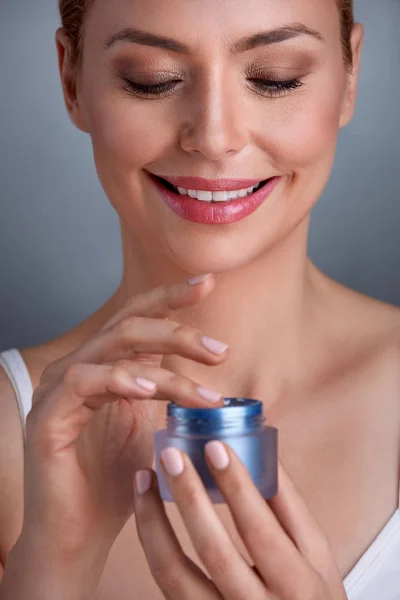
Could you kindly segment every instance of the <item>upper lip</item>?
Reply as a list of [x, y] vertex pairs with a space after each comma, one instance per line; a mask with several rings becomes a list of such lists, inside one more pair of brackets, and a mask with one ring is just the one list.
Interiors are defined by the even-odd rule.
[[203, 191], [228, 191], [244, 189], [254, 186], [270, 178], [254, 179], [219, 179], [211, 180], [200, 177], [194, 177], [184, 176], [180, 177], [176, 176], [170, 176], [154, 174], [158, 177], [164, 179], [176, 187], [180, 187], [188, 189]]

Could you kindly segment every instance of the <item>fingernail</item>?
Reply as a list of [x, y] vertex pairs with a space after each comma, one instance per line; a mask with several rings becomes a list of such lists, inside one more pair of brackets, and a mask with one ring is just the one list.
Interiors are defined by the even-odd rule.
[[219, 355], [226, 351], [229, 346], [226, 344], [216, 340], [207, 336], [203, 336], [202, 338], [202, 342], [205, 347], [210, 351], [215, 354]]
[[173, 447], [168, 447], [161, 451], [160, 456], [162, 460], [164, 466], [168, 474], [172, 476], [177, 476], [181, 474], [184, 468], [184, 464], [182, 456], [180, 451]]
[[187, 280], [187, 283], [190, 285], [196, 285], [205, 281], [211, 274], [206, 274], [204, 275], [196, 276], [191, 278]]
[[135, 380], [138, 386], [146, 390], [147, 391], [154, 391], [156, 388], [156, 383], [153, 382], [147, 379], [139, 377], [138, 377]]
[[208, 389], [203, 387], [197, 387], [197, 390], [201, 397], [214, 404], [218, 402], [222, 397], [222, 395], [217, 392]]
[[229, 456], [224, 446], [221, 442], [217, 441], [210, 441], [205, 446], [205, 452], [212, 465], [218, 470], [221, 470], [227, 467], [229, 463]]
[[136, 472], [135, 477], [136, 488], [139, 495], [143, 494], [144, 493], [150, 488], [152, 475], [151, 477], [151, 472], [146, 470], [140, 470]]

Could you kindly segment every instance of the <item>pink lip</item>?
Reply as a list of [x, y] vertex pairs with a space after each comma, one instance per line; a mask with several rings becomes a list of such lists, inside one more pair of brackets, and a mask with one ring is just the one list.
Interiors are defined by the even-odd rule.
[[255, 192], [244, 198], [240, 198], [224, 202], [210, 203], [193, 199], [188, 196], [183, 196], [168, 189], [154, 176], [149, 173], [149, 177], [155, 185], [166, 204], [177, 214], [181, 217], [189, 221], [206, 224], [229, 224], [243, 219], [255, 211], [266, 199], [280, 181], [282, 177], [273, 177], [262, 187]]
[[268, 178], [258, 179], [224, 179], [210, 180], [199, 177], [171, 177], [157, 174], [157, 176], [167, 181], [176, 187], [181, 187], [186, 189], [190, 189], [204, 191], [229, 191], [243, 189], [256, 185]]

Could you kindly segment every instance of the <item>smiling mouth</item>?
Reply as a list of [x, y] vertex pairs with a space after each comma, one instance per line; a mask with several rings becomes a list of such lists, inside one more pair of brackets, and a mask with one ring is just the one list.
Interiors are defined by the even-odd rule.
[[[154, 177], [166, 188], [170, 191], [176, 194], [181, 196], [177, 187], [176, 187], [168, 181], [158, 176], [153, 174], [153, 178]], [[263, 187], [274, 178], [272, 176], [271, 178], [261, 181], [256, 187], [255, 185], [252, 193], [254, 193], [259, 190]]]

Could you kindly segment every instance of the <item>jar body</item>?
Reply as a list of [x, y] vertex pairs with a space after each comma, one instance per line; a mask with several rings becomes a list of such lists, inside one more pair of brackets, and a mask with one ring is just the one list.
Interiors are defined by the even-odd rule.
[[155, 464], [158, 482], [161, 496], [164, 501], [175, 502], [164, 479], [159, 460], [161, 451], [168, 446], [172, 446], [184, 451], [189, 456], [201, 478], [211, 501], [217, 504], [226, 502], [222, 494], [216, 485], [207, 465], [204, 455], [204, 448], [207, 442], [214, 440], [220, 440], [230, 445], [243, 462], [260, 493], [266, 500], [277, 494], [278, 486], [278, 429], [271, 426], [265, 426], [256, 431], [241, 434], [235, 433], [230, 434], [225, 432], [208, 434], [204, 433], [200, 434], [193, 433], [179, 434], [166, 429], [157, 431], [154, 435], [155, 447]]

